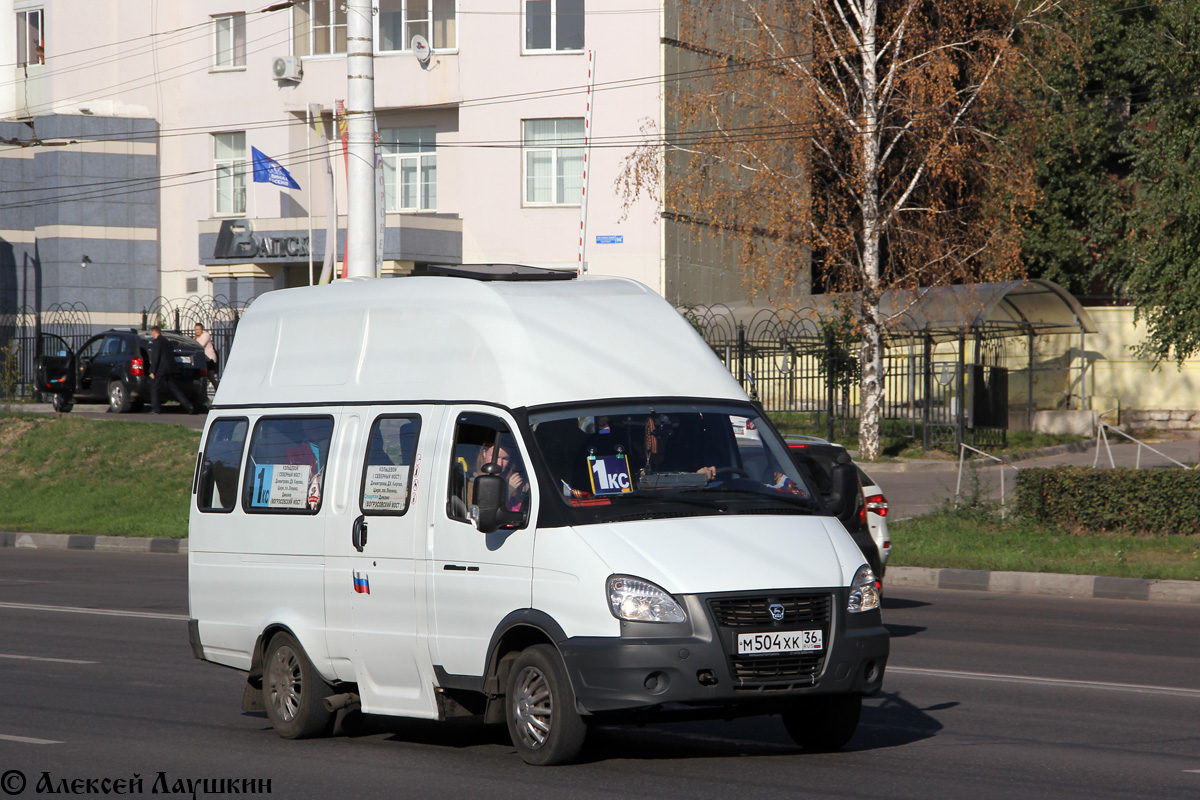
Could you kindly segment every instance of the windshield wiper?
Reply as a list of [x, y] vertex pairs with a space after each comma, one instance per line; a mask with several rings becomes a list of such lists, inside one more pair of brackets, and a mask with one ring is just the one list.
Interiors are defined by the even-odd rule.
[[778, 501], [794, 507], [799, 507], [814, 513], [819, 511], [820, 507], [813, 499], [784, 493], [770, 493], [753, 490], [719, 486], [706, 488], [705, 492], [716, 492], [748, 496], [769, 501]]

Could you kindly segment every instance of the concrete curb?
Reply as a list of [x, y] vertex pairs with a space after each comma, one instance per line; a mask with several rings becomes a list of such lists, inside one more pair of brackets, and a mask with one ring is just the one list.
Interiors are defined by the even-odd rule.
[[0, 404], [0, 412], [9, 413], [54, 413], [53, 405], [46, 403], [31, 403], [29, 404]]
[[[1021, 572], [996, 572], [942, 568], [903, 567], [895, 566], [887, 570], [885, 585], [890, 588], [952, 589], [1068, 597], [1132, 600], [1200, 605], [1200, 582]], [[31, 533], [0, 532], [0, 548], [19, 548], [121, 552], [187, 554], [188, 539], [149, 538]]]
[[1083, 575], [1013, 572], [997, 572], [896, 566], [886, 570], [885, 587], [936, 589], [954, 589], [1068, 597], [1134, 600], [1168, 603], [1200, 604], [1200, 581], [1154, 580]]
[[9, 547], [20, 548], [67, 550], [86, 550], [111, 552], [187, 554], [187, 539], [55, 534], [32, 533], [0, 532], [0, 549]]

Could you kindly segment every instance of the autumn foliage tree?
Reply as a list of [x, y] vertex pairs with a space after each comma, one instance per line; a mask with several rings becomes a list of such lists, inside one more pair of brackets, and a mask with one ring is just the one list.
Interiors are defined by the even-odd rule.
[[866, 460], [877, 460], [883, 383], [883, 340], [889, 321], [880, 310], [880, 296], [889, 289], [916, 290], [954, 283], [986, 281], [1021, 275], [1020, 224], [1036, 190], [1016, 92], [1029, 83], [1018, 77], [1027, 64], [1020, 47], [1031, 36], [1043, 46], [1066, 46], [1066, 0], [682, 0], [668, 4], [668, 45], [681, 53], [678, 70], [666, 77], [666, 128], [628, 157], [621, 187], [628, 198], [658, 187], [664, 215], [740, 242], [747, 287], [783, 304], [808, 274], [825, 291], [854, 292], [860, 339], [860, 454]]

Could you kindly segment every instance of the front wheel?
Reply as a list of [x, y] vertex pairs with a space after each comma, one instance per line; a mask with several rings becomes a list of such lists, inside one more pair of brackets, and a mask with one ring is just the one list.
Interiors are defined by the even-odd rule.
[[324, 708], [323, 700], [333, 694], [332, 687], [327, 684], [312, 665], [296, 639], [289, 633], [279, 632], [271, 640], [266, 650], [262, 691], [264, 704], [268, 717], [279, 736], [286, 739], [310, 738], [328, 734], [332, 728], [335, 715]]
[[798, 700], [782, 714], [784, 724], [789, 734], [796, 743], [807, 750], [822, 752], [838, 750], [848, 743], [856, 731], [861, 712], [862, 695], [818, 695]]
[[66, 413], [70, 412], [74, 404], [73, 397], [69, 395], [57, 394], [52, 394], [51, 404], [54, 410], [59, 413]]
[[127, 413], [131, 407], [131, 402], [128, 390], [122, 381], [117, 380], [110, 383], [108, 388], [109, 410], [112, 413]]
[[505, 699], [507, 724], [512, 741], [524, 761], [530, 765], [551, 766], [566, 763], [574, 759], [582, 749], [587, 729], [575, 706], [575, 697], [560, 656], [551, 645], [536, 645], [521, 652], [511, 668]]

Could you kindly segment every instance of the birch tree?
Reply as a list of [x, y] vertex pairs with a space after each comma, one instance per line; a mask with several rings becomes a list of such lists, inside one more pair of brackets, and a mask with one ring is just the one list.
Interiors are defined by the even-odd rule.
[[[1016, 89], [1027, 64], [1020, 48], [1033, 37], [1043, 46], [1066, 46], [1066, 0], [682, 0], [668, 5], [667, 45], [681, 53], [676, 71], [666, 77], [667, 129], [629, 156], [619, 187], [629, 201], [658, 188], [665, 215], [742, 242], [748, 289], [774, 289], [778, 299], [811, 272], [815, 289], [857, 292], [861, 366], [859, 449], [863, 459], [877, 460], [883, 389], [883, 340], [889, 321], [879, 309], [884, 291], [1006, 278], [1020, 274], [1020, 223], [1035, 191], [1026, 143], [1032, 126], [1023, 127]], [[996, 135], [1002, 118], [1010, 139]]]

